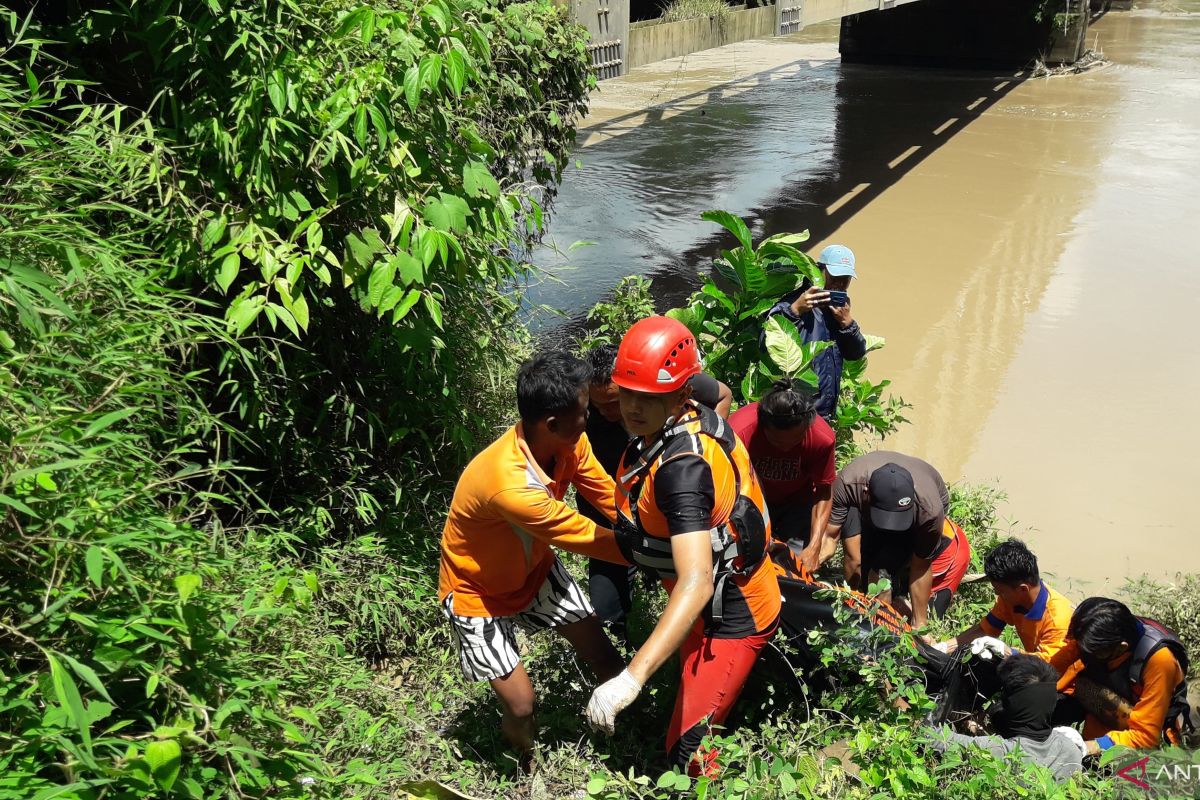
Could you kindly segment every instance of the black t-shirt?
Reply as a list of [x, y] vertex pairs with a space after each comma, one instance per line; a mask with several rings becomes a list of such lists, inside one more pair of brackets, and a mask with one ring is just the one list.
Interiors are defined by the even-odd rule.
[[[594, 454], [599, 462], [610, 476], [615, 476], [623, 452], [630, 438], [620, 422], [609, 422], [594, 406], [590, 406], [586, 432]], [[606, 528], [612, 527], [610, 519], [596, 509], [581, 496], [577, 494], [577, 505], [580, 512], [589, 519]]]

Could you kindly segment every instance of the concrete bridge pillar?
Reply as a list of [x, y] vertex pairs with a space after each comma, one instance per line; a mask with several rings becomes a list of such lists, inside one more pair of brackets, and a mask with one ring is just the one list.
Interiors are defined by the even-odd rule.
[[629, 0], [568, 0], [570, 10], [574, 19], [587, 28], [591, 41], [588, 47], [592, 65], [596, 72], [597, 79], [616, 77], [627, 73], [630, 14]]

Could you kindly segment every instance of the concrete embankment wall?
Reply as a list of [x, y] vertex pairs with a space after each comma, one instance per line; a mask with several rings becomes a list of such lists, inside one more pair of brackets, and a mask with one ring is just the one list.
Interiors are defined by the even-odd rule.
[[732, 11], [721, 25], [715, 17], [700, 17], [676, 22], [638, 25], [631, 26], [628, 33], [627, 69], [753, 38], [775, 36], [777, 8], [772, 6]]

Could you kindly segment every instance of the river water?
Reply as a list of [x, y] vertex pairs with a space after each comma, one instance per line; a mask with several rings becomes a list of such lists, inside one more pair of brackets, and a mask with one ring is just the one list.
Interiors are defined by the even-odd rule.
[[[1200, 572], [1200, 335], [1193, 326], [1200, 307], [1200, 0], [1109, 11], [1088, 33], [1112, 64], [1081, 75], [1024, 81], [1020, 75], [841, 65], [836, 56], [836, 25], [746, 48], [726, 64], [710, 54], [704, 74], [644, 70], [605, 92], [643, 92], [651, 111], [592, 119], [554, 207], [549, 238], [562, 249], [575, 240], [596, 241], [592, 246], [538, 258], [558, 279], [530, 288], [531, 299], [578, 316], [626, 273], [652, 276], [660, 309], [676, 304], [695, 288], [722, 238], [697, 215], [707, 208], [723, 208], [752, 219], [756, 236], [809, 229], [813, 251], [834, 240], [856, 250], [860, 279], [852, 288], [855, 315], [866, 331], [887, 337], [888, 347], [872, 356], [869, 375], [892, 378], [894, 390], [912, 404], [910, 423], [887, 446], [929, 459], [948, 479], [996, 484], [1009, 494], [1003, 512], [1013, 532], [1025, 537], [1063, 588], [1095, 591], [1120, 585], [1126, 575]], [[788, 61], [748, 72], [744, 59], [787, 46]]]

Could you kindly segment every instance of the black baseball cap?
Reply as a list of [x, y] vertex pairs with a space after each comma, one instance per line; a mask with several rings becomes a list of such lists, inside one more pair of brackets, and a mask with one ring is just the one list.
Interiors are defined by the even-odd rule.
[[870, 477], [868, 484], [870, 503], [870, 520], [873, 526], [883, 531], [908, 531], [915, 522], [917, 502], [914, 483], [911, 473], [906, 469], [894, 463], [888, 463], [875, 470]]

